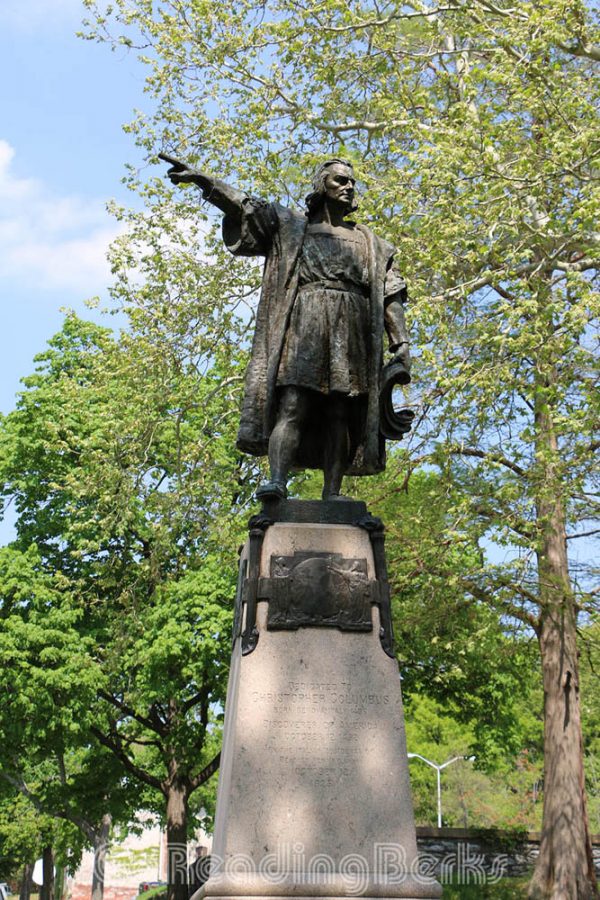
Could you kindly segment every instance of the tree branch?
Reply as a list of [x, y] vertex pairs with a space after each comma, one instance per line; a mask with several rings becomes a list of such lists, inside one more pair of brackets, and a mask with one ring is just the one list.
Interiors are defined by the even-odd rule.
[[[508, 599], [502, 599], [496, 598], [488, 591], [482, 588], [476, 583], [465, 577], [458, 580], [465, 588], [470, 593], [476, 598], [490, 605], [500, 604], [504, 612], [508, 615], [519, 620], [533, 628], [537, 632], [539, 625], [537, 618], [527, 610], [518, 606]], [[530, 602], [537, 604], [538, 599], [519, 584], [506, 579], [500, 581], [500, 586], [513, 590], [524, 598]]]
[[204, 696], [204, 690], [200, 690], [190, 698], [181, 704], [181, 710], [183, 714], [187, 713], [188, 711], [201, 702]]
[[512, 471], [519, 476], [523, 478], [527, 476], [527, 471], [517, 464], [508, 459], [501, 454], [493, 451], [484, 451], [473, 448], [456, 447], [449, 450], [452, 455], [460, 455], [479, 458], [493, 462], [498, 463]]
[[30, 801], [32, 805], [40, 814], [47, 815], [51, 815], [72, 823], [93, 843], [96, 836], [96, 831], [90, 823], [83, 818], [71, 812], [68, 807], [62, 808], [53, 807], [49, 810], [42, 802], [27, 786], [24, 780], [10, 775], [4, 771], [0, 771], [0, 777], [17, 790]]
[[563, 262], [555, 261], [550, 268], [566, 272], [580, 272], [600, 268], [600, 258], [585, 258], [572, 262]]
[[90, 727], [91, 732], [102, 745], [108, 749], [120, 760], [127, 770], [139, 780], [148, 785], [164, 793], [160, 779], [151, 775], [133, 762], [124, 750], [119, 740], [117, 735], [115, 735], [116, 740], [112, 740], [99, 729], [95, 725]]
[[165, 736], [166, 729], [159, 724], [160, 720], [156, 718], [153, 720], [145, 716], [140, 715], [130, 706], [112, 694], [103, 690], [99, 690], [97, 695], [123, 713], [136, 721], [143, 726], [151, 731], [159, 733], [161, 736]]
[[219, 768], [221, 759], [221, 751], [220, 751], [211, 762], [195, 776], [190, 777], [190, 782], [193, 790], [205, 783]]
[[335, 26], [319, 25], [319, 31], [336, 34], [373, 28], [380, 28], [385, 27], [393, 21], [405, 20], [416, 18], [427, 18], [434, 17], [443, 12], [448, 12], [455, 11], [456, 7], [454, 6], [439, 7], [429, 10], [399, 13], [395, 13], [380, 19], [374, 19], [344, 26]]
[[558, 48], [565, 52], [578, 57], [584, 57], [596, 61], [600, 61], [600, 45], [594, 44], [580, 40], [577, 40], [575, 43], [570, 45], [561, 43], [557, 43]]
[[[487, 506], [482, 503], [474, 502], [472, 505], [473, 510], [480, 516], [486, 518], [489, 522], [494, 523], [500, 522], [514, 532], [529, 541], [533, 539], [535, 533], [533, 529], [525, 526], [522, 520], [516, 521], [515, 516], [510, 513], [504, 514], [493, 506]], [[495, 502], [498, 503], [497, 497]]]
[[502, 18], [517, 18], [523, 21], [528, 21], [528, 16], [515, 8], [502, 8], [497, 6], [488, 0], [476, 0], [476, 5]]
[[566, 536], [566, 540], [572, 540], [576, 539], [591, 536], [600, 533], [600, 529], [594, 529], [585, 532], [568, 534]]
[[[502, 611], [528, 625], [537, 632], [539, 624], [535, 616], [526, 609], [518, 606], [509, 599], [499, 598], [495, 595], [494, 591], [483, 587], [476, 581], [466, 576], [457, 576], [455, 572], [445, 568], [435, 569], [430, 563], [426, 564], [420, 560], [415, 573], [422, 572], [444, 579], [450, 576], [457, 577], [458, 582], [473, 598], [482, 602], [489, 606], [501, 605]], [[507, 578], [495, 577], [495, 581], [499, 588], [507, 588], [522, 596], [524, 600], [535, 605], [539, 605], [539, 599], [533, 594], [521, 585]]]
[[493, 286], [500, 279], [510, 274], [519, 278], [536, 273], [550, 273], [556, 270], [564, 272], [580, 272], [600, 268], [600, 259], [592, 258], [586, 258], [571, 262], [562, 262], [554, 258], [544, 260], [537, 260], [517, 266], [511, 273], [507, 266], [500, 266], [496, 269], [489, 269], [467, 281], [452, 287], [433, 297], [433, 301], [442, 301], [458, 297], [465, 293], [472, 294], [484, 287]]

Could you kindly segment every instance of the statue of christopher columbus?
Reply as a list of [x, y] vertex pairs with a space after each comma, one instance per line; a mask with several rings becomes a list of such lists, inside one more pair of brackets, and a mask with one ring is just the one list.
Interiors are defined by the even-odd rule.
[[[369, 475], [385, 468], [385, 437], [398, 439], [410, 429], [411, 411], [395, 413], [391, 404], [391, 386], [410, 381], [410, 356], [404, 314], [406, 287], [394, 264], [394, 247], [348, 217], [357, 210], [353, 166], [338, 158], [327, 159], [316, 170], [305, 214], [251, 196], [167, 156], [160, 156], [172, 165], [167, 174], [174, 184], [193, 183], [200, 187], [206, 200], [223, 212], [223, 240], [233, 255], [265, 257], [262, 290], [257, 312], [251, 358], [248, 366], [237, 446], [244, 452], [269, 457], [270, 479], [256, 491], [259, 498], [285, 498], [291, 469], [315, 468], [324, 470], [323, 500], [345, 499], [340, 494], [344, 474]], [[393, 359], [383, 368], [383, 339], [386, 331]]]

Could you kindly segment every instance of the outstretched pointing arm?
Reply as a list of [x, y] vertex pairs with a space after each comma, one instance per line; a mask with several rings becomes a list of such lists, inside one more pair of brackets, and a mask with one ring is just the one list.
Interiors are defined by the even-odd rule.
[[201, 189], [205, 200], [218, 208], [227, 216], [239, 219], [242, 202], [246, 195], [237, 189], [218, 179], [213, 178], [197, 170], [191, 168], [179, 160], [164, 153], [159, 153], [158, 158], [170, 164], [171, 168], [167, 171], [167, 175], [173, 184], [190, 183], [196, 184]]

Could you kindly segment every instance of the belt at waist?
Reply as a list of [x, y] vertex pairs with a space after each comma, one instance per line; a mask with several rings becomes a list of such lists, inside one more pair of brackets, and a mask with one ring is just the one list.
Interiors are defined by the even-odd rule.
[[369, 295], [369, 288], [354, 284], [349, 284], [339, 281], [331, 281], [315, 281], [299, 285], [298, 289], [298, 293], [306, 290], [318, 288], [355, 294], [365, 297]]

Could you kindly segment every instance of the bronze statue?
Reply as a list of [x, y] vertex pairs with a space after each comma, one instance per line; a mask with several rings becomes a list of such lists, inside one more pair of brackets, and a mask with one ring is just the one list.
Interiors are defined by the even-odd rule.
[[[398, 439], [410, 429], [411, 411], [395, 412], [391, 402], [392, 386], [410, 381], [410, 356], [404, 316], [406, 285], [393, 264], [394, 248], [362, 225], [346, 218], [357, 209], [353, 165], [339, 158], [328, 159], [316, 170], [312, 191], [306, 198], [307, 214], [255, 198], [163, 154], [159, 157], [172, 164], [167, 174], [173, 183], [194, 183], [201, 188], [205, 199], [223, 212], [223, 239], [233, 255], [266, 257], [250, 363], [248, 367], [237, 446], [246, 453], [269, 456], [270, 480], [256, 491], [259, 498], [286, 498], [288, 476], [292, 469], [319, 468], [324, 472], [323, 499], [339, 499], [343, 474], [366, 475], [381, 471], [385, 465], [385, 437]], [[383, 368], [383, 330], [388, 333], [392, 362]]]

